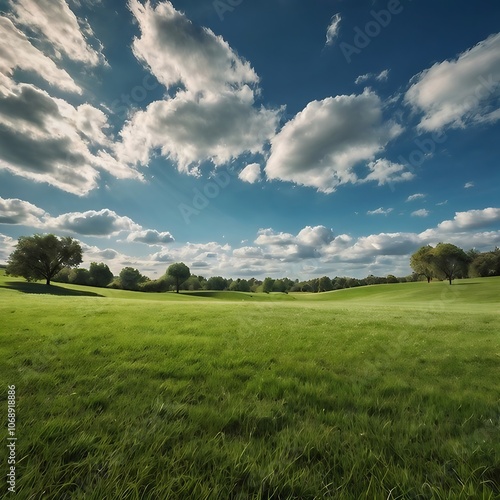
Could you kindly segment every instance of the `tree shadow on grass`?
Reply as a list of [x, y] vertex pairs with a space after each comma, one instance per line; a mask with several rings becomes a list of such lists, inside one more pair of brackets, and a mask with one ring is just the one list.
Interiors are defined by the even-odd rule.
[[5, 282], [5, 285], [0, 285], [0, 288], [12, 289], [29, 294], [41, 294], [63, 296], [79, 296], [102, 297], [104, 296], [94, 292], [82, 291], [64, 288], [53, 284], [49, 285], [38, 283], [22, 282], [12, 281], [10, 282]]

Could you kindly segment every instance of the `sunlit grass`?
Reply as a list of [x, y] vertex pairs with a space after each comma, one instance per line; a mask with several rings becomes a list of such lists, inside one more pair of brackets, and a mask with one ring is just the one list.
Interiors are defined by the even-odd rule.
[[[102, 297], [35, 294], [0, 287], [2, 380], [6, 383], [2, 395], [5, 409], [7, 384], [17, 385], [17, 482], [20, 498], [173, 498], [497, 498], [500, 494], [500, 407], [498, 386], [500, 360], [498, 279], [464, 281], [450, 293], [443, 283], [388, 285], [316, 295], [293, 294], [281, 300], [261, 294], [255, 301], [217, 294], [210, 298], [171, 294], [149, 294], [66, 286], [73, 291], [98, 293]], [[0, 285], [16, 280], [0, 277]]]

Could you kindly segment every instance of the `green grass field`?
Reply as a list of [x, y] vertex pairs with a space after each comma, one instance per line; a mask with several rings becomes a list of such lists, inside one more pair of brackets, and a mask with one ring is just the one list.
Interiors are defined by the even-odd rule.
[[18, 498], [93, 499], [307, 499], [320, 498], [413, 499], [500, 498], [500, 278], [459, 280], [451, 287], [444, 282], [383, 285], [318, 294], [254, 294], [213, 292], [150, 294], [56, 284], [52, 287], [0, 275], [2, 410], [7, 415], [7, 385], [17, 386], [16, 475]]

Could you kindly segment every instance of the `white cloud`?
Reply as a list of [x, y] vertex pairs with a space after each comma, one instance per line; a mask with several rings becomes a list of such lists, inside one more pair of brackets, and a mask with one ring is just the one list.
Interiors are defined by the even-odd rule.
[[467, 182], [464, 186], [465, 189], [469, 189], [474, 187], [474, 183], [472, 182]]
[[130, 233], [127, 237], [127, 241], [132, 242], [139, 242], [144, 243], [150, 245], [162, 245], [171, 243], [175, 241], [173, 237], [170, 232], [160, 232], [156, 230], [150, 230], [134, 231]]
[[128, 217], [124, 216], [120, 216], [113, 211], [108, 209], [103, 209], [98, 211], [92, 210], [81, 212], [66, 213], [56, 217], [49, 217], [46, 222], [46, 227], [64, 231], [70, 231], [79, 235], [96, 236], [107, 236], [116, 235], [123, 231], [138, 231], [142, 229], [140, 225], [137, 224]]
[[359, 182], [354, 168], [358, 163], [373, 161], [375, 155], [383, 150], [386, 144], [401, 132], [401, 127], [395, 123], [383, 121], [381, 100], [375, 93], [365, 89], [362, 95], [339, 96], [311, 102], [289, 122], [282, 129], [271, 141], [272, 146], [271, 153], [265, 169], [268, 178], [293, 182], [301, 185], [315, 187], [321, 192], [332, 193], [341, 184]]
[[42, 223], [40, 218], [45, 215], [45, 211], [38, 207], [26, 201], [18, 199], [5, 199], [0, 196], [0, 224], [10, 224], [30, 226], [36, 227], [41, 225]]
[[438, 226], [438, 229], [442, 231], [449, 232], [460, 230], [464, 230], [475, 229], [489, 226], [495, 224], [500, 223], [500, 208], [493, 208], [492, 207], [479, 210], [471, 210], [463, 212], [456, 212], [454, 219], [441, 222]]
[[238, 56], [224, 40], [209, 29], [196, 26], [183, 14], [175, 9], [170, 2], [163, 2], [153, 8], [149, 2], [143, 5], [136, 0], [130, 0], [129, 7], [139, 23], [141, 34], [133, 43], [134, 53], [167, 89], [176, 86], [175, 95], [149, 104], [146, 110], [136, 112], [121, 131], [122, 143], [117, 146], [117, 153], [120, 160], [132, 165], [147, 165], [153, 150], [159, 150], [163, 156], [175, 162], [180, 171], [197, 174], [199, 165], [205, 161], [211, 161], [215, 166], [225, 164], [244, 153], [262, 153], [264, 144], [275, 134], [281, 110], [270, 110], [256, 104], [259, 93], [258, 84], [259, 78], [248, 62]]
[[[87, 42], [86, 37], [80, 28], [79, 21], [64, 0], [16, 0], [12, 5], [16, 22], [44, 35], [53, 47], [56, 57], [61, 58], [61, 52], [74, 61], [82, 62], [91, 66], [95, 66], [105, 61], [101, 52], [96, 50]], [[84, 31], [90, 36], [94, 36], [88, 23], [84, 23]]]
[[426, 197], [426, 195], [422, 193], [415, 193], [415, 194], [408, 196], [407, 200], [405, 201], [407, 202], [416, 201], [414, 200], [422, 199]]
[[39, 182], [45, 182], [62, 190], [78, 195], [84, 195], [96, 187], [100, 170], [106, 170], [117, 178], [143, 178], [136, 170], [120, 163], [108, 152], [102, 148], [111, 148], [111, 142], [107, 134], [108, 124], [106, 114], [87, 103], [76, 107], [61, 99], [54, 98], [44, 91], [32, 85], [24, 84], [12, 84], [12, 89], [0, 91], [0, 167], [14, 174]]
[[434, 64], [432, 67], [415, 76], [412, 85], [406, 93], [405, 100], [415, 111], [424, 113], [418, 128], [428, 131], [439, 130], [446, 126], [457, 127], [464, 127], [469, 123], [499, 120], [500, 116], [492, 98], [499, 95], [500, 67], [500, 32], [480, 42], [475, 46], [459, 55], [457, 59]]
[[420, 210], [413, 211], [411, 214], [411, 216], [418, 217], [426, 217], [431, 213], [426, 209], [418, 209]]
[[240, 180], [253, 184], [261, 180], [261, 165], [257, 163], [253, 163], [248, 165], [240, 172], [238, 176]]
[[237, 55], [223, 38], [214, 34], [212, 30], [194, 25], [185, 15], [174, 8], [171, 2], [165, 1], [154, 7], [148, 1], [144, 6], [137, 0], [129, 0], [129, 7], [139, 24], [141, 36], [134, 39], [132, 47], [136, 57], [147, 65], [158, 80], [168, 88], [178, 84], [195, 93], [209, 91], [217, 93], [226, 89], [240, 88], [248, 84], [257, 84], [259, 78], [249, 63]]
[[137, 112], [125, 126], [121, 133], [123, 143], [116, 148], [120, 159], [130, 164], [147, 164], [152, 150], [157, 148], [161, 150], [162, 155], [175, 161], [180, 171], [187, 172], [196, 168], [202, 161], [210, 160], [216, 165], [222, 165], [245, 152], [257, 153], [262, 152], [263, 144], [274, 135], [278, 121], [277, 112], [254, 106], [253, 93], [249, 87], [244, 87], [238, 91], [195, 96], [189, 92], [179, 92], [175, 98], [151, 103], [146, 110]]
[[380, 82], [384, 82], [388, 80], [390, 70], [389, 69], [385, 69], [380, 72], [381, 73], [376, 74], [372, 73], [368, 73], [358, 76], [355, 81], [355, 84], [360, 84], [365, 82], [371, 79], [373, 79]]
[[407, 171], [405, 166], [397, 163], [394, 163], [386, 159], [380, 159], [368, 163], [368, 167], [371, 172], [363, 179], [359, 182], [375, 181], [380, 186], [386, 184], [390, 184], [399, 182], [403, 182], [411, 180], [416, 176], [412, 173]]
[[2, 34], [0, 38], [0, 53], [3, 55], [0, 58], [0, 73], [5, 77], [0, 80], [0, 90], [4, 87], [10, 88], [12, 83], [7, 77], [12, 77], [16, 69], [19, 69], [36, 73], [49, 84], [62, 90], [74, 93], [81, 94], [82, 90], [65, 70], [58, 68], [56, 64], [39, 50], [33, 46], [24, 33], [14, 26], [11, 20], [5, 17], [0, 17], [0, 30]]
[[393, 211], [393, 208], [383, 209], [385, 208], [381, 207], [372, 211], [368, 211], [367, 214], [370, 215], [387, 215]]
[[326, 45], [332, 46], [339, 34], [341, 18], [340, 14], [337, 13], [332, 17], [326, 33]]
[[17, 241], [11, 237], [0, 233], [0, 263], [6, 263], [10, 255], [15, 249]]

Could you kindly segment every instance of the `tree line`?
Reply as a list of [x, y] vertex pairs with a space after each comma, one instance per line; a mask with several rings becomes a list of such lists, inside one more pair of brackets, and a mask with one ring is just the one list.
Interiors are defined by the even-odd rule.
[[482, 253], [475, 250], [465, 251], [454, 245], [447, 243], [440, 243], [434, 247], [427, 245], [420, 248], [411, 256], [410, 263], [413, 273], [407, 276], [399, 277], [390, 274], [383, 277], [370, 275], [362, 279], [337, 276], [333, 278], [326, 276], [303, 281], [293, 280], [286, 277], [277, 279], [267, 277], [263, 280], [255, 279], [227, 279], [221, 276], [207, 278], [191, 274], [190, 269], [182, 262], [171, 264], [164, 275], [156, 279], [151, 279], [132, 267], [124, 267], [116, 277], [105, 263], [91, 262], [89, 269], [78, 267], [83, 261], [83, 252], [79, 243], [71, 237], [59, 238], [52, 234], [28, 236], [20, 237], [14, 251], [9, 257], [6, 269], [8, 275], [21, 276], [30, 281], [44, 279], [49, 286], [51, 281], [83, 285], [149, 292], [185, 291], [209, 290], [271, 293], [308, 292], [316, 293], [368, 285], [414, 281], [425, 279], [430, 282], [434, 278], [442, 280], [446, 279], [451, 284], [455, 278], [500, 276], [500, 249]]

